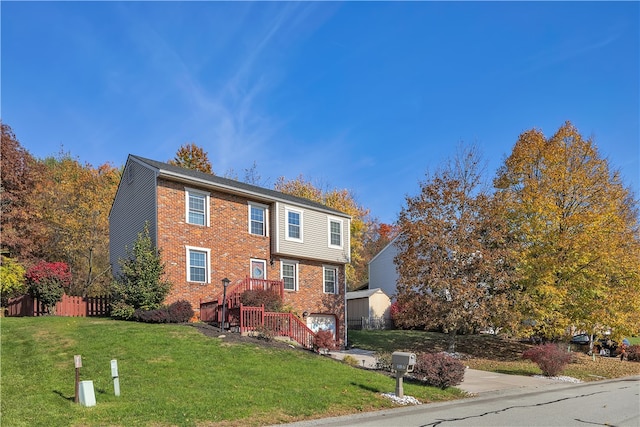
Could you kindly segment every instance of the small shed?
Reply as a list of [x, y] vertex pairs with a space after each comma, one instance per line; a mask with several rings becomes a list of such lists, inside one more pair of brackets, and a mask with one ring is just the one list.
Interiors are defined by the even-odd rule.
[[347, 319], [348, 327], [354, 329], [383, 329], [391, 327], [390, 311], [391, 301], [388, 295], [379, 288], [363, 290], [351, 292], [347, 292], [346, 296], [347, 302]]

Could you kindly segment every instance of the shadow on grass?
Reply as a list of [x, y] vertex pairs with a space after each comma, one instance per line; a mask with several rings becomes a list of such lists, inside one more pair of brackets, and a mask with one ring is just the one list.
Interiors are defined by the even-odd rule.
[[53, 393], [57, 394], [59, 396], [64, 399], [72, 402], [75, 400], [75, 396], [71, 396], [71, 397], [66, 396], [61, 392], [58, 390], [53, 390]]
[[371, 392], [378, 393], [380, 392], [380, 389], [362, 384], [351, 382], [351, 385], [356, 386], [360, 388]]

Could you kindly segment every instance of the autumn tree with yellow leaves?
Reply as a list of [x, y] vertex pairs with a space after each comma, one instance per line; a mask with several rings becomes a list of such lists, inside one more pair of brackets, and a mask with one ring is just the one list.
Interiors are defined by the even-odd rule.
[[111, 279], [111, 275], [108, 250], [109, 244], [109, 224], [108, 217], [121, 175], [121, 170], [108, 164], [104, 164], [96, 168], [88, 164], [82, 164], [67, 153], [61, 153], [57, 156], [44, 159], [45, 172], [30, 201], [30, 205], [47, 231], [47, 238], [41, 249], [42, 258], [50, 262], [64, 262], [69, 265], [73, 279], [68, 291], [75, 295], [101, 295], [108, 291]]
[[505, 210], [505, 214], [522, 247], [519, 260], [520, 284], [523, 294], [518, 306], [526, 332], [550, 338], [566, 335], [570, 327], [596, 334], [609, 330], [618, 337], [631, 332], [638, 333], [640, 298], [640, 239], [638, 219], [638, 204], [629, 189], [624, 186], [618, 172], [611, 169], [606, 159], [602, 158], [591, 138], [585, 139], [569, 121], [547, 139], [540, 130], [534, 129], [522, 133], [495, 179], [496, 197]]
[[168, 161], [169, 164], [182, 167], [188, 169], [196, 170], [210, 174], [214, 174], [212, 170], [212, 166], [208, 158], [207, 152], [201, 147], [193, 143], [188, 143], [181, 146], [178, 150], [174, 159]]

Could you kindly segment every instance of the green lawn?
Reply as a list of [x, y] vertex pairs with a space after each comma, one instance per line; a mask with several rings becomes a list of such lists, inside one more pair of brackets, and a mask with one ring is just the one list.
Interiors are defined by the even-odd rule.
[[[303, 350], [265, 348], [256, 344], [230, 344], [223, 339], [206, 337], [193, 328], [179, 325], [155, 325], [91, 318], [40, 317], [36, 318], [1, 318], [1, 423], [7, 426], [140, 426], [187, 426], [220, 423], [227, 425], [262, 425], [379, 409], [394, 405], [380, 393], [395, 391], [395, 380], [381, 374], [356, 368]], [[81, 379], [94, 381], [97, 405], [88, 409], [74, 403], [74, 370], [73, 357], [76, 353], [82, 355]], [[405, 383], [404, 392], [425, 402], [454, 399], [464, 394], [456, 389], [444, 390]], [[114, 397], [110, 366], [110, 359], [118, 359], [121, 397]]]

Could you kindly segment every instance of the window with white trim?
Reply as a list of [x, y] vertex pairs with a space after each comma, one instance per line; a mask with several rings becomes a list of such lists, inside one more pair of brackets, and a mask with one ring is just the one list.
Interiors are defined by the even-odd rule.
[[333, 267], [325, 266], [323, 269], [324, 293], [333, 294], [337, 294], [337, 283], [338, 277], [337, 272], [337, 268]]
[[266, 225], [267, 211], [266, 206], [252, 203], [249, 203], [249, 233], [255, 235], [266, 236]]
[[208, 283], [210, 282], [209, 277], [209, 268], [210, 250], [208, 249], [188, 247], [186, 248], [187, 266], [187, 281], [191, 282]]
[[287, 226], [286, 231], [286, 239], [290, 240], [301, 241], [303, 240], [302, 233], [302, 211], [295, 210], [287, 208], [285, 210], [286, 222]]
[[296, 291], [298, 282], [298, 263], [291, 261], [281, 261], [281, 277], [284, 283], [284, 289], [290, 291]]
[[190, 224], [209, 226], [209, 193], [186, 188], [185, 190], [186, 198], [185, 202], [186, 204], [186, 222]]
[[342, 248], [342, 220], [331, 218], [329, 218], [328, 223], [328, 229], [329, 247]]

